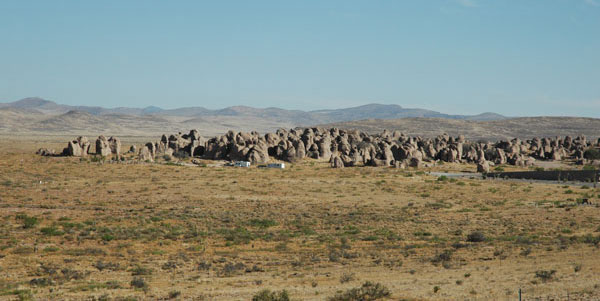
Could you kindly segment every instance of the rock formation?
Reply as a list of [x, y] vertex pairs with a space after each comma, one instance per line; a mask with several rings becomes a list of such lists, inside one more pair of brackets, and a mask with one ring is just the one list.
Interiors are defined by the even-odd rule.
[[[585, 160], [583, 152], [591, 147], [597, 147], [597, 141], [591, 141], [582, 136], [576, 137], [534, 138], [529, 140], [513, 139], [509, 141], [487, 142], [469, 142], [462, 136], [454, 137], [444, 134], [435, 138], [409, 137], [397, 131], [391, 132], [387, 131], [374, 135], [354, 130], [311, 128], [296, 128], [288, 130], [281, 129], [263, 136], [256, 132], [247, 133], [230, 131], [223, 135], [210, 138], [203, 138], [197, 130], [193, 130], [186, 134], [179, 133], [168, 136], [163, 135], [159, 141], [147, 143], [137, 151], [140, 161], [152, 160], [158, 156], [192, 157], [214, 160], [249, 161], [253, 164], [262, 164], [274, 159], [290, 162], [297, 162], [305, 158], [310, 158], [329, 162], [336, 168], [362, 165], [375, 166], [415, 167], [428, 166], [436, 161], [464, 163], [477, 163], [480, 171], [484, 172], [488, 170], [491, 163], [530, 166], [537, 160]], [[120, 154], [121, 143], [117, 138], [100, 136], [96, 142], [96, 154], [106, 156], [113, 154]], [[85, 137], [70, 142], [64, 153], [71, 156], [85, 156], [89, 150], [89, 143]]]

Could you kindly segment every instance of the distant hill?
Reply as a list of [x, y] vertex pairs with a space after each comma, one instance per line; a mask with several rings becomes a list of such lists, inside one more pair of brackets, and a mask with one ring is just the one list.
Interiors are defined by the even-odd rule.
[[109, 108], [94, 106], [74, 106], [64, 105], [40, 98], [32, 97], [8, 103], [0, 103], [0, 108], [10, 108], [33, 109], [43, 113], [57, 115], [72, 111], [81, 111], [95, 115], [120, 114], [143, 116], [141, 115], [155, 115], [189, 117], [214, 116], [234, 116], [257, 117], [275, 119], [285, 119], [295, 123], [308, 122], [332, 122], [368, 119], [392, 119], [414, 117], [427, 117], [474, 120], [501, 120], [507, 118], [501, 115], [493, 113], [485, 113], [477, 115], [451, 115], [425, 109], [405, 108], [398, 105], [371, 104], [355, 107], [330, 110], [303, 111], [299, 110], [289, 110], [278, 108], [256, 108], [245, 106], [233, 106], [222, 109], [212, 110], [201, 107], [189, 107], [173, 109], [164, 109], [153, 106], [142, 108], [129, 108], [125, 107]]
[[0, 131], [6, 133], [40, 132], [45, 133], [96, 133], [103, 131], [116, 134], [149, 135], [180, 130], [185, 131], [191, 128], [199, 128], [206, 136], [222, 133], [231, 129], [248, 131], [255, 130], [262, 132], [273, 131], [281, 127], [287, 128], [319, 124], [367, 119], [391, 119], [415, 117], [431, 117], [461, 120], [502, 120], [507, 118], [490, 112], [478, 115], [451, 115], [424, 109], [406, 108], [396, 105], [371, 104], [357, 107], [329, 110], [306, 111], [275, 108], [257, 108], [246, 106], [235, 106], [214, 110], [201, 107], [191, 107], [168, 109], [152, 106], [144, 108], [130, 108], [126, 107], [106, 108], [95, 106], [70, 106], [35, 97], [31, 97], [8, 103], [0, 103]]
[[330, 110], [305, 111], [276, 108], [257, 108], [246, 106], [234, 106], [216, 110], [212, 110], [201, 107], [190, 107], [174, 109], [164, 109], [154, 106], [143, 108], [105, 108], [97, 106], [74, 106], [64, 105], [40, 98], [27, 98], [10, 103], [0, 103], [0, 134], [38, 134], [95, 135], [99, 134], [114, 135], [156, 136], [165, 133], [198, 129], [204, 135], [215, 135], [224, 133], [228, 130], [270, 132], [280, 128], [321, 125], [328, 127], [355, 128], [371, 132], [379, 132], [384, 129], [393, 130], [397, 129], [410, 135], [435, 136], [445, 132], [452, 135], [463, 134], [472, 139], [499, 139], [515, 137], [570, 135], [584, 134], [590, 136], [600, 135], [600, 119], [569, 117], [542, 117], [510, 118], [494, 113], [488, 112], [476, 115], [454, 115], [418, 108], [404, 108], [398, 105], [371, 104], [355, 107]]

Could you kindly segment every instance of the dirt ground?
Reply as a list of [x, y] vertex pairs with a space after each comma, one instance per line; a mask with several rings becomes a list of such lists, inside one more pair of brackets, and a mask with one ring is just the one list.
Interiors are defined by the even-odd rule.
[[[308, 159], [298, 164], [288, 164], [285, 170], [250, 168], [181, 166], [174, 162], [147, 163], [130, 161], [115, 163], [97, 158], [43, 157], [33, 154], [38, 147], [62, 149], [68, 138], [58, 137], [3, 137], [0, 143], [0, 300], [167, 300], [249, 300], [261, 290], [288, 291], [291, 300], [325, 300], [369, 281], [385, 286], [391, 294], [388, 300], [516, 300], [520, 288], [524, 300], [600, 300], [600, 189], [584, 186], [473, 179], [451, 179], [427, 175], [424, 170], [363, 167], [332, 169], [327, 163]], [[475, 171], [475, 165], [445, 164], [428, 169], [436, 171]], [[125, 148], [141, 139], [123, 139]], [[581, 204], [587, 198], [592, 204]]]

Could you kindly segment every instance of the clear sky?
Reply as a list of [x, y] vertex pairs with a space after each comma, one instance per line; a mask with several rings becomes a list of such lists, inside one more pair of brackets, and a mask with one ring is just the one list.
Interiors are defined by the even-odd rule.
[[431, 109], [448, 113], [469, 114], [491, 111], [513, 116], [534, 115], [570, 115], [600, 117], [600, 0], [492, 0], [288, 1], [122, 1], [2, 0], [0, 4], [0, 102], [8, 102], [31, 96], [37, 96], [64, 104], [143, 107], [153, 105], [168, 108], [187, 106], [218, 108], [234, 105], [271, 106], [304, 110], [347, 107], [376, 102]]

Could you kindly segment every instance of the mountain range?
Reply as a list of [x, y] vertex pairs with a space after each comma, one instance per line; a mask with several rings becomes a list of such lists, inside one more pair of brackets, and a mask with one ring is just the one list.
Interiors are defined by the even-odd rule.
[[40, 135], [81, 135], [158, 136], [163, 133], [182, 132], [197, 128], [205, 137], [224, 133], [230, 130], [239, 131], [258, 131], [262, 133], [271, 132], [279, 128], [292, 128], [300, 126], [334, 126], [342, 128], [355, 128], [371, 132], [378, 132], [384, 129], [397, 130], [413, 135], [433, 136], [446, 132], [450, 134], [463, 134], [472, 139], [499, 139], [519, 137], [586, 134], [592, 136], [597, 136], [600, 128], [600, 119], [572, 117], [542, 117], [512, 118], [489, 112], [476, 115], [454, 115], [418, 108], [407, 108], [397, 105], [373, 104], [340, 109], [307, 111], [276, 108], [256, 108], [245, 106], [236, 106], [213, 110], [202, 107], [190, 107], [171, 109], [165, 109], [153, 106], [142, 108], [130, 108], [126, 107], [108, 108], [97, 106], [73, 106], [61, 104], [40, 98], [34, 97], [6, 103], [0, 103], [0, 134], [7, 135], [23, 134]]
[[245, 106], [236, 106], [213, 110], [202, 107], [189, 107], [173, 109], [164, 109], [153, 106], [142, 108], [130, 108], [126, 107], [106, 108], [95, 106], [73, 106], [61, 104], [40, 98], [34, 97], [7, 103], [0, 103], [0, 132], [20, 132], [73, 133], [77, 132], [94, 133], [98, 131], [111, 131], [120, 134], [143, 135], [160, 131], [186, 130], [192, 128], [198, 128], [208, 135], [223, 133], [230, 129], [237, 130], [257, 130], [263, 132], [272, 131], [280, 127], [289, 128], [301, 126], [368, 119], [392, 119], [416, 117], [467, 120], [502, 120], [507, 118], [499, 114], [487, 113], [472, 116], [466, 115], [452, 115], [424, 109], [406, 108], [396, 105], [371, 104], [343, 109], [307, 111], [276, 108], [256, 108]]

